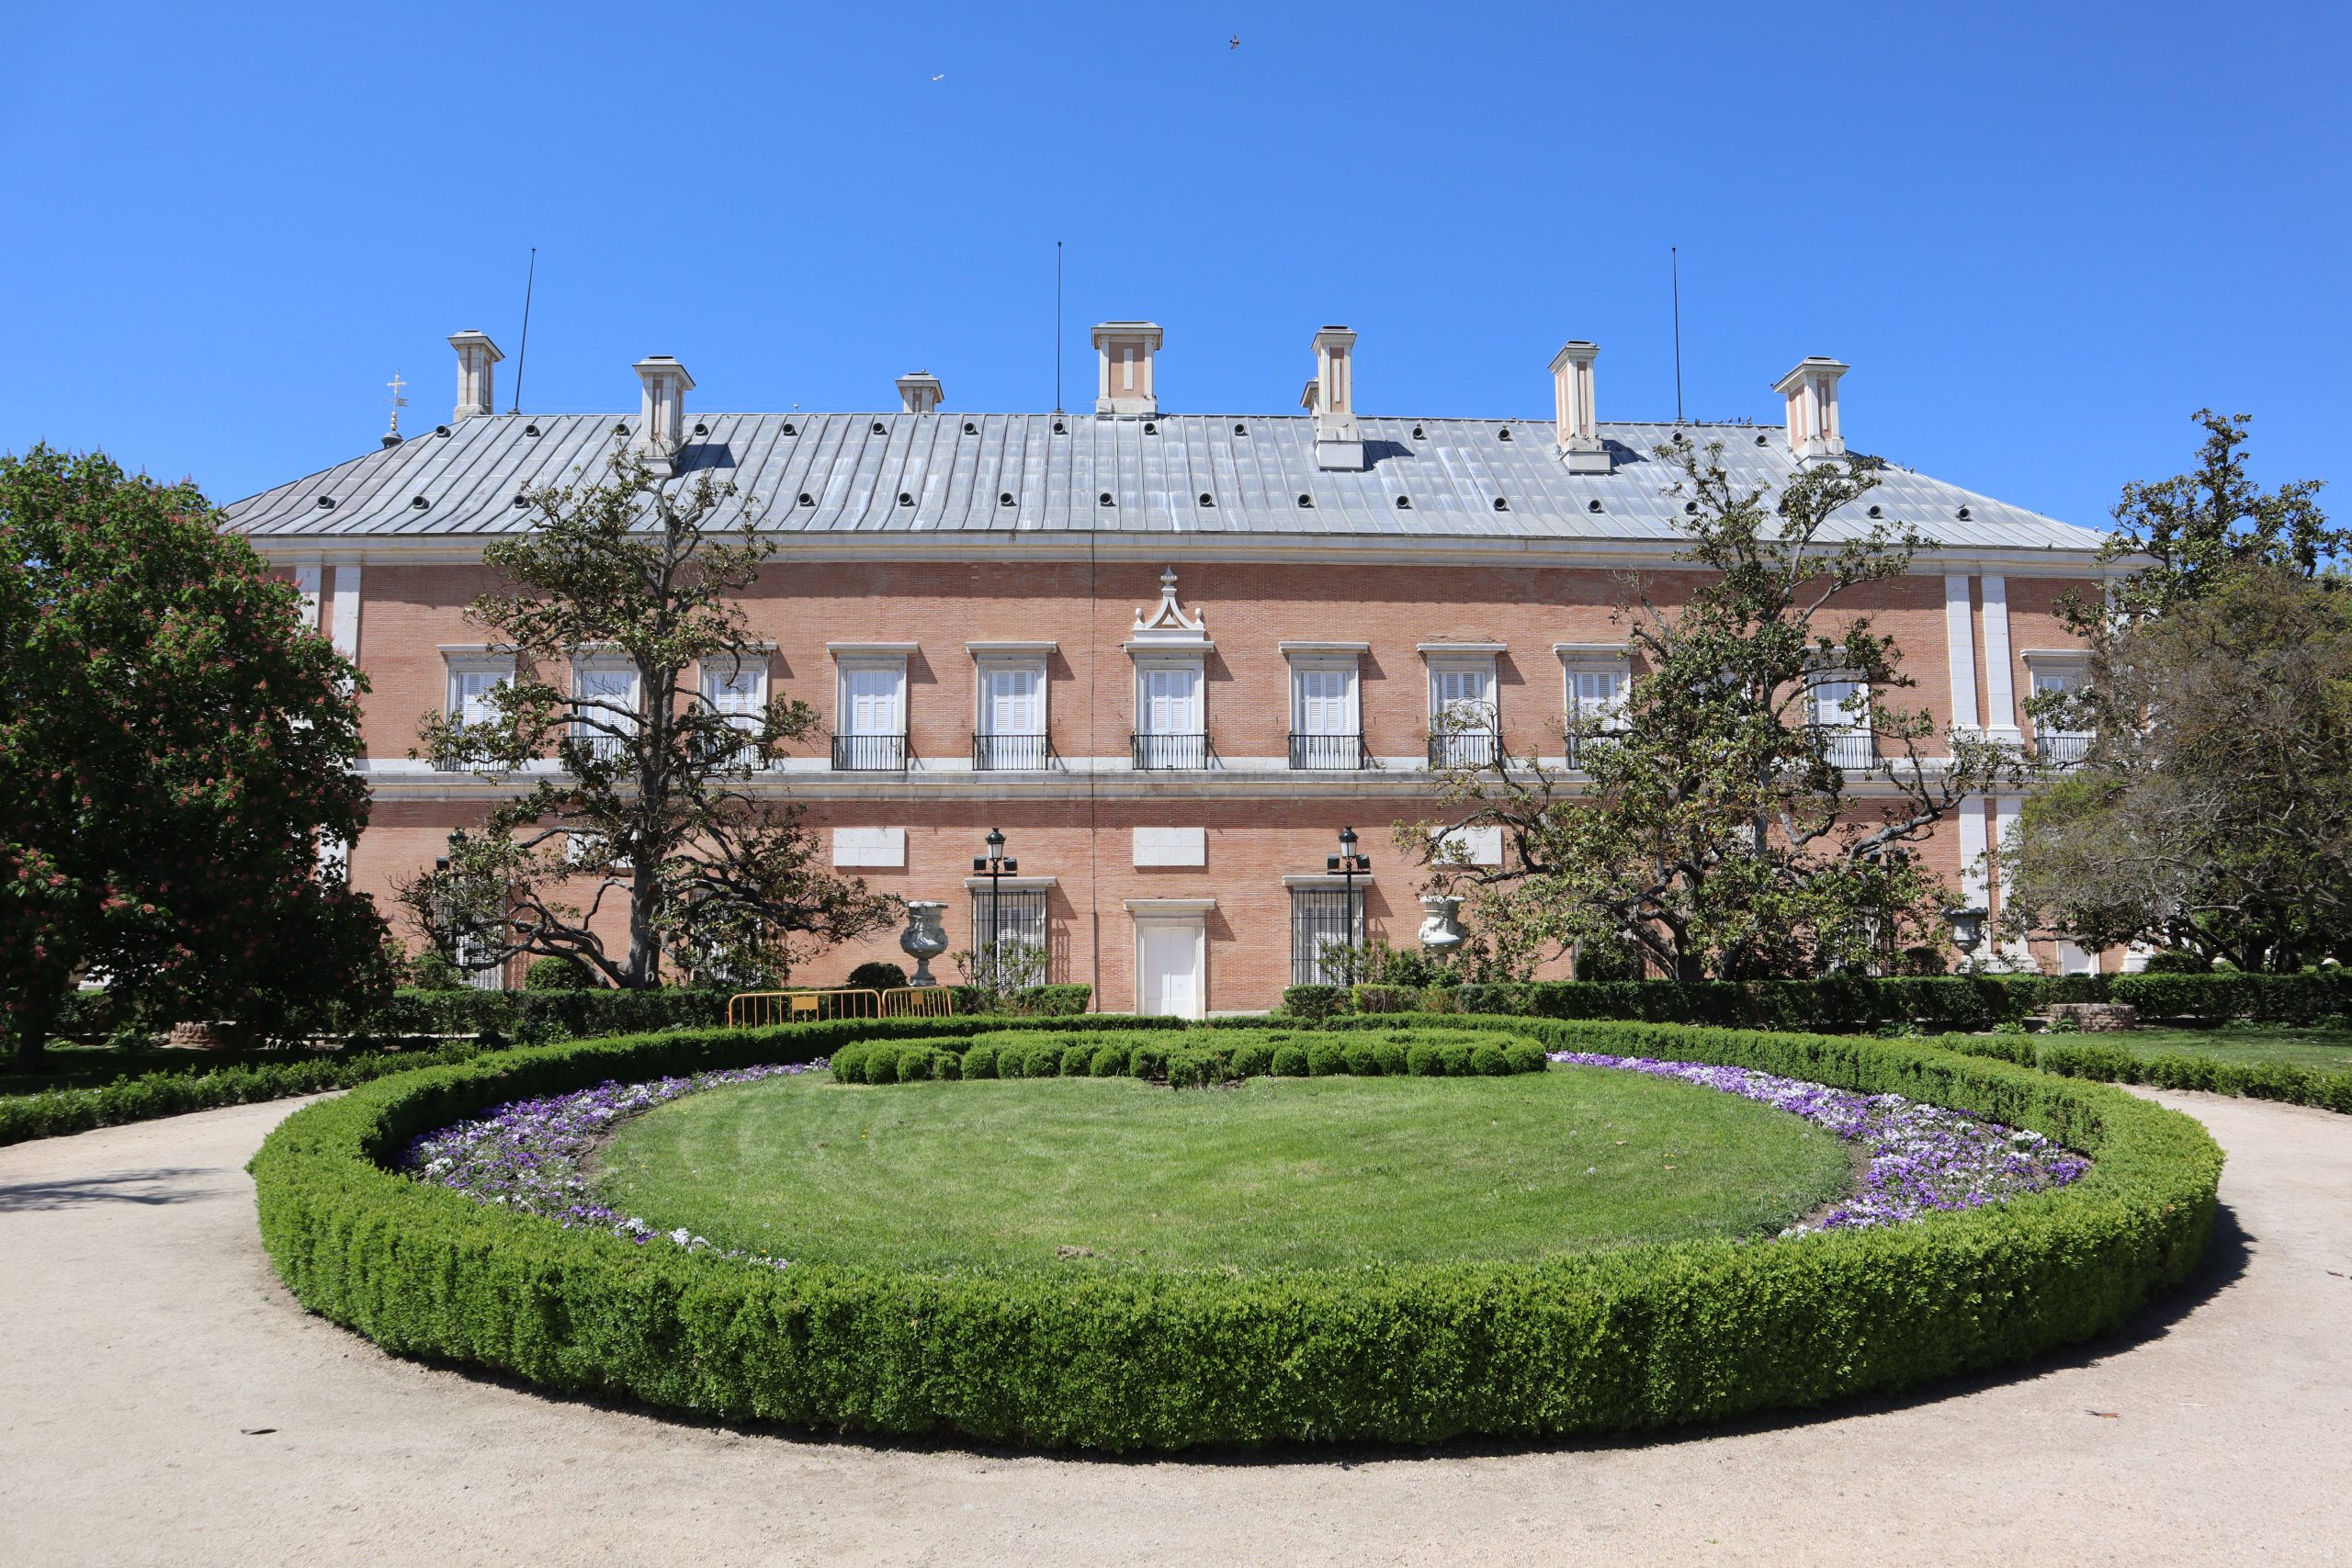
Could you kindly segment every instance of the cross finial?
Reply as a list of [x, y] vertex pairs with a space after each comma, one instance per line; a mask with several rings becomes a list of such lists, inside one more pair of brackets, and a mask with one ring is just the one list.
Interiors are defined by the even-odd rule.
[[408, 405], [408, 400], [401, 394], [407, 384], [396, 370], [394, 377], [386, 384], [391, 393], [388, 400], [390, 409], [390, 424], [387, 434], [393, 437], [398, 437], [398, 412]]

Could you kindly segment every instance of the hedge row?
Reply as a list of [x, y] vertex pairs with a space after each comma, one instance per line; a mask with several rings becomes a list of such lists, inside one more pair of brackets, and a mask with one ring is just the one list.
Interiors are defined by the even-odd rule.
[[345, 1089], [392, 1074], [471, 1059], [485, 1048], [470, 1043], [458, 1043], [434, 1050], [366, 1053], [342, 1056], [311, 1056], [282, 1062], [248, 1063], [205, 1071], [159, 1071], [89, 1088], [62, 1088], [22, 1096], [0, 1097], [0, 1145], [192, 1111]]
[[1285, 1013], [1317, 1021], [1350, 1011], [1382, 1014], [1420, 1011], [1515, 1014], [1560, 1019], [1604, 1019], [1758, 1029], [1854, 1030], [1905, 1024], [1973, 1030], [2023, 1018], [2055, 1002], [2128, 1002], [2148, 1018], [2243, 1019], [2299, 1023], [2352, 1011], [2352, 971], [2330, 970], [2286, 975], [1978, 976], [1900, 978], [1838, 977], [1781, 981], [1584, 981], [1475, 985], [1417, 991], [1389, 987], [1295, 986], [1283, 995]]
[[1265, 1076], [1496, 1076], [1544, 1070], [1544, 1048], [1529, 1040], [1489, 1041], [1466, 1033], [1391, 1029], [1380, 1038], [1343, 1042], [1331, 1033], [1224, 1030], [1191, 1032], [1178, 1040], [1074, 1038], [1025, 1032], [982, 1035], [965, 1041], [865, 1042], [844, 1046], [831, 1060], [834, 1077], [848, 1083], [886, 1084], [927, 1080], [1072, 1077], [1129, 1077], [1185, 1089]]
[[[639, 991], [611, 989], [504, 991], [403, 989], [361, 1025], [362, 1032], [383, 1036], [478, 1034], [505, 1038], [559, 1032], [579, 1038], [607, 1034], [648, 1032], [673, 1027], [718, 1028], [726, 1024], [729, 992], [680, 987]], [[1083, 984], [1029, 987], [1016, 994], [1012, 1008], [1020, 1016], [1069, 1016], [1085, 1013], [1091, 989]], [[978, 1013], [988, 999], [986, 994], [970, 987], [955, 987], [960, 1014]]]
[[2090, 1173], [2068, 1188], [1887, 1228], [1763, 1243], [1714, 1240], [1581, 1253], [1533, 1263], [1422, 1265], [1235, 1275], [1209, 1271], [1085, 1277], [920, 1273], [805, 1264], [778, 1271], [560, 1228], [399, 1176], [379, 1164], [414, 1136], [507, 1100], [621, 1078], [838, 1054], [865, 1040], [961, 1037], [1001, 1025], [980, 1021], [898, 1021], [681, 1033], [514, 1051], [383, 1081], [289, 1117], [254, 1159], [263, 1236], [277, 1271], [303, 1303], [396, 1351], [489, 1367], [553, 1388], [791, 1426], [1120, 1450], [1352, 1438], [1422, 1443], [1470, 1433], [1530, 1437], [1646, 1428], [1882, 1391], [2019, 1360], [2114, 1330], [2196, 1265], [2211, 1226], [2222, 1154], [2195, 1122], [2120, 1091], [1909, 1042], [1491, 1018], [1445, 1021], [1569, 1047], [1736, 1062], [1867, 1091], [1895, 1091], [2041, 1131], [2094, 1157]]

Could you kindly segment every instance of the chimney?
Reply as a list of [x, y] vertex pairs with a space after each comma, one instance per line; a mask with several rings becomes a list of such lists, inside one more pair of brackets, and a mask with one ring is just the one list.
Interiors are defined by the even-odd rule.
[[1101, 322], [1092, 329], [1091, 341], [1098, 351], [1099, 380], [1096, 410], [1097, 415], [1134, 417], [1157, 416], [1155, 355], [1163, 340], [1162, 328], [1149, 321], [1124, 321]]
[[447, 340], [458, 354], [458, 390], [452, 423], [494, 413], [493, 367], [505, 356], [483, 332], [469, 330], [451, 335]]
[[684, 443], [684, 397], [695, 385], [683, 366], [672, 355], [650, 355], [632, 367], [640, 378], [642, 390], [640, 412], [642, 430], [635, 447], [638, 455], [657, 473], [665, 477], [671, 472], [671, 462]]
[[1310, 409], [1315, 418], [1316, 454], [1318, 469], [1363, 470], [1364, 465], [1363, 446], [1360, 435], [1353, 396], [1352, 350], [1358, 334], [1344, 326], [1327, 325], [1316, 333], [1311, 343], [1317, 357], [1317, 375], [1303, 393], [1302, 405]]
[[899, 378], [896, 386], [902, 398], [903, 412], [915, 414], [928, 414], [938, 409], [944, 400], [944, 387], [941, 381], [924, 369]]
[[1838, 382], [1850, 367], [1826, 356], [1808, 356], [1774, 384], [1774, 390], [1785, 396], [1787, 437], [1791, 450], [1800, 459], [1842, 457], [1846, 453], [1838, 406]]
[[1613, 470], [1611, 456], [1598, 435], [1595, 394], [1595, 363], [1599, 350], [1593, 343], [1572, 339], [1556, 354], [1550, 366], [1555, 386], [1555, 422], [1558, 447], [1566, 468], [1570, 473], [1608, 473]]

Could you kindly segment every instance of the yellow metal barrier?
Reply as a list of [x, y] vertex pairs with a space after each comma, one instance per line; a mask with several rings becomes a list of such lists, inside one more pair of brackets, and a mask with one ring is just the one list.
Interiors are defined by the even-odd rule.
[[955, 1016], [955, 989], [947, 985], [921, 988], [908, 987], [885, 990], [881, 995], [881, 1015], [885, 1017], [929, 1018]]
[[839, 987], [737, 994], [729, 998], [728, 1021], [729, 1027], [766, 1027], [779, 1024], [884, 1016], [883, 994], [868, 987]]

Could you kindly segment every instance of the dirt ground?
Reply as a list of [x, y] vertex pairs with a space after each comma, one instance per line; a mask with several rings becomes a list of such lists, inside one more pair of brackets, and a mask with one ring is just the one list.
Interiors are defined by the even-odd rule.
[[401, 1564], [1268, 1563], [2343, 1563], [2352, 1552], [2352, 1117], [2199, 1095], [2160, 1094], [2204, 1121], [2229, 1151], [2222, 1228], [2201, 1275], [2126, 1337], [2007, 1376], [1821, 1413], [1637, 1443], [1114, 1461], [753, 1435], [570, 1400], [397, 1359], [299, 1309], [275, 1280], [259, 1248], [244, 1162], [289, 1104], [241, 1107], [0, 1150], [0, 1564]]

